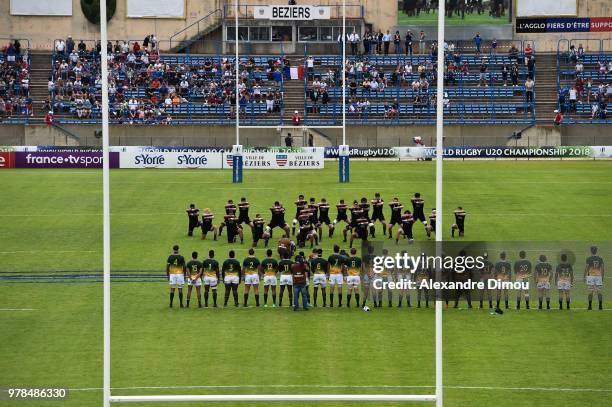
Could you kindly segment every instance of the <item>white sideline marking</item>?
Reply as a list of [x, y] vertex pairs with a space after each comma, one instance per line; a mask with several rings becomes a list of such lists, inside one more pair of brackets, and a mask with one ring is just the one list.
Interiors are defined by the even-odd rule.
[[[424, 389], [435, 388], [435, 386], [427, 385], [347, 385], [315, 385], [281, 384], [277, 385], [272, 384], [268, 385], [207, 385], [185, 386], [145, 386], [123, 387], [112, 387], [111, 390], [151, 390], [174, 389], [226, 389], [255, 388], [310, 388], [333, 389], [374, 389], [378, 388], [383, 389]], [[488, 386], [461, 386], [445, 385], [444, 388], [449, 389], [482, 390], [532, 391], [550, 391], [573, 392], [599, 392], [612, 393], [612, 389], [572, 388], [534, 387], [510, 387]], [[92, 387], [94, 388], [70, 388], [69, 391], [101, 391], [102, 388]]]
[[25, 308], [19, 309], [11, 309], [8, 308], [4, 309], [0, 309], [0, 311], [36, 311], [36, 309]]

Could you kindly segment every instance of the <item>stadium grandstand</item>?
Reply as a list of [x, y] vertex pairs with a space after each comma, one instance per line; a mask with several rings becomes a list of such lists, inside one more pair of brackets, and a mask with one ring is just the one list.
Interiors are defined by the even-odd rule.
[[[341, 60], [341, 6], [331, 5], [329, 19], [319, 20], [314, 28], [311, 21], [270, 21], [256, 18], [257, 6], [284, 2], [246, 2], [239, 5], [239, 96], [235, 87], [234, 11], [230, 3], [218, 1], [203, 6], [188, 5], [190, 13], [182, 23], [169, 24], [174, 30], [144, 35], [140, 38], [121, 37], [110, 20], [111, 41], [105, 46], [83, 30], [60, 36], [57, 29], [53, 40], [45, 37], [2, 38], [2, 72], [0, 118], [4, 124], [41, 125], [50, 120], [57, 126], [66, 126], [77, 136], [100, 123], [101, 84], [99, 58], [105, 47], [110, 71], [110, 120], [116, 125], [228, 125], [238, 105], [242, 125], [292, 127], [297, 110], [300, 126], [313, 127], [342, 125], [342, 70], [347, 74], [346, 125], [386, 126], [400, 130], [404, 124], [429, 126], [435, 123], [437, 52], [445, 52], [444, 122], [449, 125], [473, 125], [476, 132], [488, 125], [502, 125], [509, 135], [526, 128], [553, 125], [557, 109], [563, 116], [562, 125], [608, 124], [607, 107], [612, 93], [611, 79], [612, 57], [606, 33], [576, 38], [570, 33], [552, 35], [507, 33], [516, 20], [505, 16], [505, 24], [484, 30], [476, 46], [476, 26], [455, 27], [444, 44], [437, 44], [432, 26], [402, 25], [393, 17], [411, 12], [401, 9], [376, 13], [370, 3], [347, 1], [347, 59]], [[132, 32], [150, 32], [141, 20]], [[335, 130], [329, 130], [321, 142], [334, 138]], [[467, 8], [468, 15], [479, 11]], [[300, 4], [319, 4], [315, 0]]]

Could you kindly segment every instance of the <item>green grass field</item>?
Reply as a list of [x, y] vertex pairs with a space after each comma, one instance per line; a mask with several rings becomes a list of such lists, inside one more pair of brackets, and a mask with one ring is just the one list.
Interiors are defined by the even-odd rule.
[[[160, 279], [126, 283], [118, 275], [142, 276], [154, 273], [162, 274], [172, 244], [180, 244], [183, 254], [215, 248], [223, 258], [229, 246], [222, 239], [216, 242], [187, 237], [185, 209], [191, 201], [220, 215], [226, 199], [246, 196], [252, 204], [251, 213], [262, 212], [268, 219], [268, 207], [276, 198], [284, 202], [291, 219], [294, 200], [298, 193], [336, 201], [381, 193], [388, 202], [396, 194], [404, 203], [417, 190], [423, 194], [428, 212], [433, 205], [435, 168], [432, 162], [353, 161], [350, 184], [338, 185], [336, 162], [327, 162], [323, 171], [247, 171], [243, 185], [232, 185], [229, 171], [155, 170], [115, 170], [111, 172], [112, 269], [115, 275], [112, 286], [112, 394], [371, 393], [432, 393], [434, 382], [434, 314], [432, 309], [382, 308], [365, 313], [357, 309], [323, 309], [294, 313], [287, 308], [167, 309], [167, 285]], [[102, 286], [98, 279], [102, 263], [101, 240], [101, 172], [92, 170], [2, 170], [0, 178], [3, 193], [0, 202], [0, 332], [1, 350], [0, 387], [62, 386], [71, 388], [69, 399], [59, 402], [0, 401], [0, 405], [92, 406], [101, 404], [102, 368]], [[444, 358], [445, 406], [496, 406], [604, 405], [612, 392], [609, 331], [612, 326], [612, 312], [585, 311], [586, 290], [579, 283], [574, 291], [573, 311], [510, 311], [501, 316], [491, 316], [487, 310], [447, 310], [444, 314]], [[445, 238], [450, 238], [451, 210], [460, 204], [468, 211], [465, 240], [513, 240], [542, 241], [604, 241], [612, 239], [612, 161], [454, 161], [445, 163]], [[247, 230], [245, 245], [234, 245], [240, 259], [245, 256], [251, 234]], [[321, 244], [326, 251], [342, 238], [337, 234]], [[422, 228], [414, 227], [417, 241], [425, 238]], [[348, 406], [353, 403], [331, 403], [323, 405]], [[95, 278], [75, 278], [83, 274], [93, 274]], [[27, 277], [22, 282], [5, 277]], [[65, 277], [47, 281], [46, 276]], [[558, 294], [552, 293], [554, 309]]]
[[[453, 18], [445, 17], [445, 25], [467, 25], [495, 25], [510, 24], [507, 15], [505, 17], [497, 18], [490, 16], [487, 11], [480, 15], [476, 13], [470, 14], [465, 13], [465, 18], [461, 20], [461, 16], [453, 15]], [[398, 12], [398, 25], [436, 26], [438, 22], [437, 11], [430, 11], [430, 13], [421, 12], [418, 17], [416, 16], [409, 16], [400, 10]]]

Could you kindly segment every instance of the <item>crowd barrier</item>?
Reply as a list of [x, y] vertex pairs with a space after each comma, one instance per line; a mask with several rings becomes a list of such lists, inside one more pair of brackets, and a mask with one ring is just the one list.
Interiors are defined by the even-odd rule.
[[[110, 153], [110, 168], [142, 168], [228, 169], [232, 169], [232, 157], [231, 148], [205, 147], [163, 147], [132, 146], [128, 147], [112, 147]], [[102, 168], [102, 153], [100, 149], [90, 148], [43, 146], [0, 146], [0, 168]], [[604, 159], [612, 158], [612, 146], [542, 146], [538, 147], [522, 146], [459, 146], [443, 148], [443, 157], [449, 159], [506, 159], [536, 158], [543, 159], [583, 158]], [[339, 147], [279, 148], [246, 148], [243, 152], [243, 168], [273, 170], [297, 170], [324, 169], [325, 159], [335, 159], [339, 157]], [[436, 147], [414, 146], [416, 147], [349, 147], [350, 158], [432, 159], [436, 157]]]

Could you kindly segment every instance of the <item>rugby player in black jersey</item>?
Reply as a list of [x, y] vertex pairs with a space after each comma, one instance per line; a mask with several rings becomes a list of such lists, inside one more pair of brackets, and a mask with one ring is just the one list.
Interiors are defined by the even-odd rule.
[[199, 210], [200, 209], [196, 208], [195, 204], [190, 204], [189, 208], [186, 211], [188, 218], [188, 236], [193, 236], [193, 230], [199, 226]]
[[401, 225], [402, 221], [401, 222], [402, 216], [402, 211], [404, 207], [400, 202], [398, 198], [394, 197], [392, 201], [388, 204], [391, 210], [391, 217], [388, 226], [389, 239], [393, 239], [393, 234], [392, 230], [394, 225]]
[[270, 238], [269, 227], [265, 225], [265, 221], [259, 213], [253, 219], [251, 223], [252, 227], [252, 237], [253, 241], [252, 243], [252, 247], [257, 247], [258, 241], [263, 239], [266, 247], [268, 247], [268, 243]]
[[387, 227], [384, 216], [383, 211], [384, 205], [384, 201], [381, 197], [380, 193], [376, 192], [375, 194], [375, 198], [371, 200], [372, 210], [372, 215], [371, 220], [372, 226], [371, 230], [373, 239], [375, 236], [375, 229], [374, 225], [377, 220], [382, 224], [383, 228], [383, 236], [385, 236]]
[[202, 233], [202, 240], [206, 239], [207, 232], [213, 231], [214, 240], [217, 240], [218, 229], [213, 223], [214, 218], [214, 214], [210, 211], [209, 207], [204, 210], [200, 224]]

